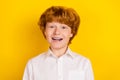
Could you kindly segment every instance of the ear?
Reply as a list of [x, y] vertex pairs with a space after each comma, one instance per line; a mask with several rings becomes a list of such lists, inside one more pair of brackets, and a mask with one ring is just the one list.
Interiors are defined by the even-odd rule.
[[70, 38], [73, 37], [73, 33], [71, 33], [70, 36]]
[[46, 35], [46, 31], [44, 31], [44, 35]]
[[46, 31], [44, 30], [43, 34], [46, 39]]

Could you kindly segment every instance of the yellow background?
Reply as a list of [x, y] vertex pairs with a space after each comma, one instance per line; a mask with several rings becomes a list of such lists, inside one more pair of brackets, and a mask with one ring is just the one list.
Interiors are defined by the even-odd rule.
[[47, 8], [53, 5], [61, 5], [74, 8], [79, 14], [81, 18], [81, 23], [78, 34], [77, 35], [70, 46], [72, 50], [81, 54], [85, 56], [91, 60], [94, 72], [95, 80], [120, 80], [120, 31], [120, 4], [119, 0], [1, 0], [0, 3], [0, 80], [22, 80], [22, 77], [25, 66], [28, 60], [33, 57], [46, 50], [47, 50], [48, 46], [47, 41], [44, 39], [42, 34], [37, 24], [39, 18], [43, 11]]

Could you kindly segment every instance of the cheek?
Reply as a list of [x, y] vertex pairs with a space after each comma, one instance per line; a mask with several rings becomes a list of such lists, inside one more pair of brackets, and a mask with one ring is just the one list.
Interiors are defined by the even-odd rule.
[[49, 31], [47, 30], [46, 29], [44, 33], [46, 37], [47, 36], [49, 35]]
[[71, 38], [73, 35], [70, 31], [66, 33], [67, 35], [67, 37]]
[[70, 38], [74, 35], [70, 33], [65, 33], [64, 36], [69, 39]]
[[46, 38], [49, 39], [47, 38], [51, 38], [49, 37], [53, 34], [49, 31], [45, 31], [44, 33]]

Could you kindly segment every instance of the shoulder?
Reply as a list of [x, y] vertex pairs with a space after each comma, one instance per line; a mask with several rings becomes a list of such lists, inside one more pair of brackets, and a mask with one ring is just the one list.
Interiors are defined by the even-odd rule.
[[74, 60], [79, 63], [86, 64], [90, 63], [90, 59], [87, 57], [82, 55], [82, 54], [74, 52], [72, 52], [75, 57]]
[[42, 52], [44, 53], [40, 53], [40, 54], [36, 56], [31, 58], [31, 59], [28, 60], [28, 64], [37, 64], [44, 61], [44, 60], [46, 56], [47, 52]]
[[72, 52], [72, 53], [76, 59], [84, 60], [88, 60], [88, 58], [84, 56], [80, 53], [74, 52]]
[[90, 59], [78, 53], [74, 52], [72, 53], [75, 55], [74, 62], [76, 64], [82, 69], [86, 69], [91, 67], [91, 63]]

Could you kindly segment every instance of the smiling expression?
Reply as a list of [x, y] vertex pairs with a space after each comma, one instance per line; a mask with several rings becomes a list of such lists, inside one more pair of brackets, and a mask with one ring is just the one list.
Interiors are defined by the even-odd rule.
[[51, 48], [53, 49], [57, 49], [66, 48], [68, 45], [70, 38], [74, 35], [71, 33], [71, 29], [68, 25], [57, 22], [47, 22], [45, 30], [45, 36], [50, 45]]

